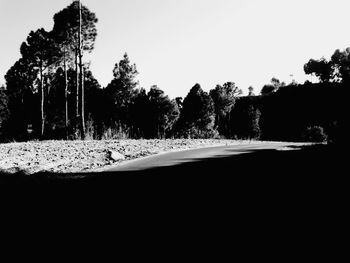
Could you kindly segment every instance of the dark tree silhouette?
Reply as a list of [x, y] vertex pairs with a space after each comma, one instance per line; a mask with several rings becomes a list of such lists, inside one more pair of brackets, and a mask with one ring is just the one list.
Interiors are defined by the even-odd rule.
[[343, 115], [342, 112], [346, 112], [346, 103], [344, 97], [339, 95], [347, 93], [345, 84], [338, 83], [319, 83], [315, 84], [307, 83], [303, 85], [293, 85], [287, 86], [270, 96], [263, 96], [258, 100], [257, 105], [261, 112], [261, 119], [260, 123], [263, 140], [298, 141], [303, 140], [303, 133], [309, 127], [319, 126], [324, 128], [326, 134], [333, 133], [335, 123], [340, 123]]
[[22, 58], [15, 62], [15, 63], [7, 72], [5, 76], [6, 84], [6, 88], [10, 97], [22, 96], [24, 91], [37, 92], [37, 87], [35, 84], [35, 80], [37, 79], [38, 71], [35, 67], [25, 59]]
[[150, 115], [149, 98], [145, 89], [141, 88], [142, 89], [137, 89], [135, 90], [135, 94], [133, 97], [130, 109], [133, 131], [133, 136], [136, 138], [144, 138], [153, 137], [148, 134], [150, 134], [149, 129], [150, 129], [149, 122]]
[[98, 107], [102, 107], [101, 106], [96, 99], [96, 96], [102, 92], [101, 86], [98, 81], [94, 76], [90, 69], [86, 68], [84, 71], [84, 76], [85, 96], [85, 105], [84, 107], [88, 117], [93, 119], [94, 120], [93, 116], [94, 116], [96, 111]]
[[115, 65], [113, 72], [114, 79], [108, 84], [106, 88], [106, 92], [109, 98], [109, 103], [111, 106], [109, 114], [112, 122], [120, 122], [127, 125], [130, 125], [130, 106], [133, 98], [136, 94], [136, 89], [138, 82], [136, 79], [138, 72], [135, 64], [131, 64], [128, 55], [125, 53], [124, 57], [120, 62]]
[[259, 139], [261, 134], [260, 124], [260, 120], [261, 112], [257, 107], [255, 97], [251, 96], [246, 97], [238, 98], [234, 108], [231, 113], [231, 120], [230, 118], [231, 126], [231, 137], [239, 139]]
[[41, 123], [40, 136], [43, 137], [44, 136], [45, 122], [45, 114], [44, 109], [45, 101], [44, 78], [44, 71], [50, 66], [57, 61], [58, 53], [55, 43], [50, 33], [46, 31], [42, 28], [34, 32], [35, 31], [30, 32], [26, 42], [22, 43], [21, 48], [21, 53], [24, 59], [35, 68], [39, 71], [39, 77], [40, 85], [39, 83], [40, 105], [40, 117]]
[[177, 120], [179, 116], [179, 109], [177, 104], [174, 100], [170, 100], [168, 96], [165, 95], [163, 91], [159, 89], [156, 85], [153, 85], [147, 95], [149, 103], [149, 128], [150, 126], [148, 137], [153, 138], [163, 138], [170, 133], [172, 128], [174, 124]]
[[304, 72], [307, 74], [313, 74], [318, 77], [321, 82], [328, 82], [332, 79], [333, 71], [332, 67], [332, 63], [328, 61], [324, 58], [322, 58], [319, 60], [310, 59], [309, 62], [304, 65]]
[[304, 70], [306, 74], [312, 74], [318, 77], [321, 82], [337, 82], [350, 83], [350, 48], [347, 48], [341, 52], [338, 48], [332, 55], [330, 60], [328, 60], [323, 57], [319, 60], [311, 59], [304, 66]]
[[283, 82], [279, 82], [281, 81], [276, 78], [272, 78], [271, 80], [271, 84], [264, 85], [262, 89], [261, 90], [261, 95], [268, 95], [273, 93], [279, 90], [280, 88], [285, 86], [285, 83]]
[[2, 86], [1, 84], [0, 89], [0, 141], [4, 140], [3, 139], [3, 123], [8, 120], [9, 116], [8, 100], [8, 96], [6, 93], [5, 86]]
[[33, 115], [39, 115], [39, 101], [37, 101], [38, 105], [36, 105], [36, 101], [32, 95], [33, 93], [38, 92], [38, 85], [36, 85], [35, 81], [38, 75], [38, 69], [33, 67], [34, 66], [22, 58], [21, 58], [9, 69], [5, 76], [6, 82], [6, 91], [8, 98], [8, 108], [10, 116], [7, 122], [3, 125], [5, 130], [4, 135], [9, 139], [23, 140], [26, 135], [27, 124], [34, 122], [36, 130], [40, 130], [40, 124], [37, 126], [37, 118], [32, 119]]
[[179, 116], [179, 109], [175, 100], [170, 100], [169, 97], [165, 95], [163, 91], [155, 85], [153, 85], [148, 93], [142, 88], [136, 92], [132, 100], [130, 109], [132, 124], [133, 136], [139, 138], [165, 138], [172, 135], [172, 129]]
[[346, 48], [343, 52], [338, 49], [335, 51], [331, 58], [331, 62], [332, 66], [334, 79], [335, 81], [339, 81], [345, 83], [349, 83], [350, 81], [350, 48]]
[[261, 135], [260, 122], [259, 124], [260, 120], [261, 113], [259, 109], [255, 108], [251, 105], [250, 105], [247, 110], [248, 127], [249, 135], [248, 133], [248, 138], [253, 139], [259, 139]]
[[217, 133], [214, 127], [215, 123], [215, 116], [214, 103], [212, 99], [208, 93], [203, 91], [200, 85], [196, 84], [190, 91], [183, 101], [183, 106], [181, 111], [179, 120], [176, 128], [178, 136], [183, 137], [206, 138], [215, 136]]
[[254, 88], [251, 86], [249, 86], [248, 91], [249, 91], [248, 96], [255, 96], [254, 92]]
[[65, 72], [60, 66], [55, 73], [51, 74], [50, 86], [47, 93], [46, 114], [46, 126], [47, 124], [46, 133], [46, 137], [56, 139], [61, 139], [66, 137], [68, 130], [66, 129], [65, 108]]
[[176, 102], [179, 109], [180, 111], [182, 109], [183, 105], [183, 98], [181, 97], [176, 97], [175, 99], [175, 103]]
[[[71, 56], [75, 56], [78, 45], [79, 15], [79, 1], [74, 1], [70, 5], [54, 15], [54, 22], [53, 33], [58, 41], [62, 46], [66, 46], [66, 50]], [[97, 36], [97, 30], [96, 25], [98, 21], [96, 14], [90, 11], [86, 6], [82, 5], [82, 33], [83, 51], [90, 53], [94, 48], [95, 41]]]
[[234, 85], [236, 84], [232, 82], [228, 82], [223, 85], [224, 86], [218, 85], [214, 89], [210, 90], [210, 95], [213, 100], [216, 117], [215, 124], [216, 129], [223, 135], [228, 135], [228, 120], [229, 114], [235, 102], [235, 97], [243, 93], [239, 88]]
[[[65, 85], [65, 72], [63, 68], [59, 67], [55, 73], [50, 74], [50, 84], [46, 95], [47, 99], [46, 101], [47, 121], [46, 119], [47, 126], [46, 137], [50, 138], [59, 139], [67, 138], [67, 132], [71, 138], [75, 132], [75, 114], [74, 110], [76, 79], [76, 73], [74, 69], [70, 69], [67, 71], [68, 89], [67, 91], [68, 111], [66, 111], [66, 106], [65, 102], [66, 98]], [[103, 105], [103, 101], [98, 100], [98, 93], [100, 89], [100, 86], [98, 82], [93, 76], [90, 70], [86, 69], [84, 72], [86, 95], [85, 105], [84, 106], [87, 114], [93, 122], [97, 109]], [[68, 128], [67, 130], [66, 119], [68, 118]], [[68, 116], [66, 117], [66, 112], [69, 112]], [[99, 106], [98, 103], [102, 103]]]
[[[80, 132], [83, 137], [84, 135], [85, 126], [84, 113], [85, 113], [84, 106], [84, 83], [83, 79], [84, 73], [83, 74], [84, 66], [82, 60], [83, 52], [87, 52], [89, 53], [93, 50], [95, 41], [97, 36], [97, 31], [96, 24], [98, 21], [95, 14], [89, 10], [86, 6], [80, 5], [80, 1], [75, 1], [70, 5], [62, 10], [54, 16], [54, 27], [52, 32], [61, 49], [61, 56], [65, 69], [68, 61], [68, 64], [72, 63], [72, 58], [75, 58], [76, 86], [75, 95], [76, 93], [75, 110], [76, 116], [75, 123], [77, 124], [80, 117]], [[66, 81], [66, 91], [68, 89]], [[68, 116], [67, 111], [65, 116]]]

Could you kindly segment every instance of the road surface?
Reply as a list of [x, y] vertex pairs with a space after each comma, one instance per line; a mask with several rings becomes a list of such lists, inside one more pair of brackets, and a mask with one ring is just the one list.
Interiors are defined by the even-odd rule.
[[254, 151], [263, 150], [294, 150], [300, 144], [290, 143], [253, 143], [251, 144], [234, 145], [224, 146], [220, 146], [194, 149], [164, 153], [130, 161], [125, 162], [107, 170], [107, 172], [114, 172], [139, 171], [153, 169], [163, 167], [169, 167], [194, 162], [201, 160], [217, 158], [225, 158], [232, 157], [239, 154], [246, 154]]

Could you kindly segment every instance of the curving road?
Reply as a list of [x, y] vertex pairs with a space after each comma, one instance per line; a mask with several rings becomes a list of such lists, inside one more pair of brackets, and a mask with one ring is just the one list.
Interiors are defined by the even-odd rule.
[[203, 148], [193, 149], [181, 151], [169, 152], [125, 162], [107, 170], [107, 172], [115, 172], [138, 171], [146, 170], [164, 167], [169, 167], [208, 159], [219, 158], [225, 158], [232, 157], [236, 155], [250, 153], [254, 151], [265, 150], [277, 150], [281, 149], [286, 150], [290, 150], [301, 145], [302, 144], [290, 143], [251, 143], [253, 144], [248, 144], [224, 146], [220, 146]]

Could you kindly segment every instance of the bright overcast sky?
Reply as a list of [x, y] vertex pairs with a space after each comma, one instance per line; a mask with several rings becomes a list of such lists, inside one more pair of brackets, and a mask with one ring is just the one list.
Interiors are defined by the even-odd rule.
[[[91, 60], [91, 70], [103, 87], [112, 79], [112, 69], [127, 51], [132, 62], [136, 63], [139, 73], [140, 86], [147, 89], [155, 83], [171, 97], [185, 96], [194, 84], [199, 83], [206, 92], [223, 82], [232, 81], [246, 93], [248, 86], [253, 85], [257, 94], [263, 85], [269, 82], [272, 77], [276, 77], [288, 83], [294, 78], [301, 83], [310, 78], [303, 73], [303, 65], [311, 58], [330, 57], [336, 48], [343, 49], [350, 46], [350, 0], [345, 0], [126, 0], [83, 0], [83, 4], [96, 14], [99, 20], [98, 27], [98, 35], [95, 48], [91, 56], [84, 58]], [[19, 47], [30, 31], [43, 27], [49, 31], [53, 25], [53, 15], [71, 3], [71, 0], [0, 0], [0, 60], [0, 83], [4, 83], [3, 76], [20, 56]]]

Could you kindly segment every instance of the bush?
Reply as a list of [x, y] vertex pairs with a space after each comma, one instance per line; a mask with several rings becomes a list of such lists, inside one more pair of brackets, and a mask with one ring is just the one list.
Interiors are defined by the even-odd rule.
[[213, 129], [200, 130], [200, 129], [193, 127], [192, 128], [186, 131], [187, 138], [196, 139], [214, 139], [219, 138], [219, 134], [217, 130]]
[[252, 105], [246, 103], [250, 103], [250, 101], [239, 100], [235, 107], [231, 113], [231, 136], [241, 139], [253, 139], [258, 140], [261, 136], [260, 121], [261, 113], [259, 109]]
[[324, 127], [318, 126], [311, 126], [313, 127], [308, 127], [305, 131], [303, 136], [304, 140], [310, 142], [321, 143], [326, 142], [328, 137], [323, 128]]

